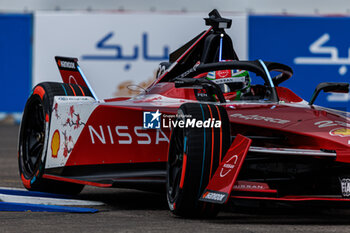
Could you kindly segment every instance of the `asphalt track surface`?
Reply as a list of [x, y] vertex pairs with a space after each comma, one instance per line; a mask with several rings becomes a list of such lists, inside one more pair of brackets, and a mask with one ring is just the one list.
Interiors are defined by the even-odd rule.
[[[173, 216], [168, 210], [165, 195], [124, 189], [107, 189], [91, 187], [86, 187], [79, 196], [82, 199], [101, 201], [106, 205], [98, 206], [99, 212], [94, 214], [49, 213], [41, 212], [0, 212], [0, 232], [74, 232], [78, 233], [85, 232], [199, 232], [274, 232], [278, 233], [291, 232], [350, 232], [350, 210], [341, 210], [306, 208], [291, 209], [286, 207], [262, 208], [238, 208], [226, 207], [216, 219], [203, 220], [185, 219]], [[18, 126], [0, 125], [0, 186], [23, 188], [18, 173], [16, 146], [17, 142]]]

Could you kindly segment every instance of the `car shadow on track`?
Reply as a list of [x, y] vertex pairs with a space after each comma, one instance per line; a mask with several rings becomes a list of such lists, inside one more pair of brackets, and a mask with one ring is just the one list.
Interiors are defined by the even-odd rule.
[[[206, 219], [205, 221], [220, 224], [248, 224], [287, 225], [350, 225], [350, 210], [340, 209], [321, 208], [313, 206], [296, 206], [278, 205], [240, 206], [234, 205], [231, 203], [225, 207], [215, 219]], [[104, 202], [107, 206], [101, 207], [101, 211], [134, 210], [156, 210], [163, 211], [168, 209], [166, 197], [164, 193], [154, 193], [139, 191], [124, 189], [104, 189], [88, 187], [86, 191], [79, 195], [79, 198]], [[181, 219], [183, 218], [170, 215], [176, 219]], [[198, 219], [197, 221], [204, 221]]]
[[268, 207], [263, 205], [258, 207], [234, 206], [226, 206], [221, 214], [215, 219], [208, 220], [214, 223], [226, 224], [254, 224], [261, 225], [259, 224], [274, 225], [346, 225], [350, 225], [350, 209], [340, 209], [310, 206], [296, 206], [272, 205]]
[[164, 193], [156, 193], [124, 189], [118, 189], [110, 188], [104, 189], [91, 187], [87, 187], [79, 196], [79, 198], [90, 200], [98, 201], [102, 202], [106, 204], [106, 209], [121, 210], [167, 210], [168, 208], [166, 197]]

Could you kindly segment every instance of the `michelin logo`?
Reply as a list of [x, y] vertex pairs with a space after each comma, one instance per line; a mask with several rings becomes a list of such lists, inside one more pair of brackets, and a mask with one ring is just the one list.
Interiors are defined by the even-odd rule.
[[161, 113], [160, 114], [158, 109], [156, 112], [143, 112], [143, 128], [148, 129], [160, 129], [161, 123], [160, 119]]

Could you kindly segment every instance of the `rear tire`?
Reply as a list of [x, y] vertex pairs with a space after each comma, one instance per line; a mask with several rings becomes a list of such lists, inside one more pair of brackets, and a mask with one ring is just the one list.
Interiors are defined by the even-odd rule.
[[37, 191], [67, 194], [77, 194], [81, 192], [84, 186], [84, 185], [46, 179], [42, 178], [45, 168], [46, 153], [48, 146], [48, 137], [50, 122], [54, 99], [55, 96], [93, 96], [87, 87], [71, 84], [48, 82], [38, 84], [33, 90], [32, 93], [27, 101], [23, 114], [20, 130], [19, 141], [18, 155], [19, 173], [25, 188], [32, 191]]
[[220, 106], [209, 104], [187, 103], [181, 106], [178, 111], [178, 116], [186, 116], [182, 119], [194, 119], [204, 121], [210, 119], [221, 120], [221, 127], [217, 128], [213, 127], [205, 128], [190, 127], [186, 128], [177, 127], [173, 129], [170, 142], [167, 167], [167, 197], [169, 208], [173, 214], [184, 217], [199, 218], [206, 218], [215, 217], [218, 213], [220, 209], [220, 205], [198, 201], [200, 197], [227, 151], [230, 145], [230, 133], [229, 122], [226, 110]]

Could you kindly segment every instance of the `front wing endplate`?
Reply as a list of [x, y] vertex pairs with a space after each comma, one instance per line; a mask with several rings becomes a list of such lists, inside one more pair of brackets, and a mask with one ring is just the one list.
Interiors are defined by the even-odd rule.
[[228, 201], [231, 191], [240, 171], [242, 165], [251, 144], [252, 140], [242, 135], [238, 134], [234, 141], [231, 145], [224, 158], [211, 179], [208, 185], [201, 196], [199, 200], [201, 201], [222, 204], [226, 203]]

